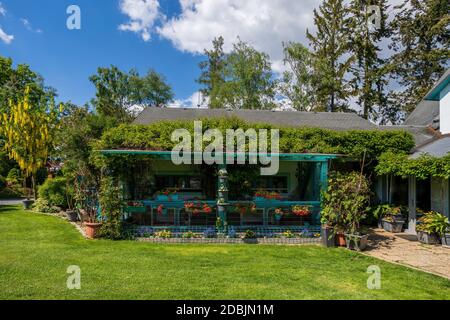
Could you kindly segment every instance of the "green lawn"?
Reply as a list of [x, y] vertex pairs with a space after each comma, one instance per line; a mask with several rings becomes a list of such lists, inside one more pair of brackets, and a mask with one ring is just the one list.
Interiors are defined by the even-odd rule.
[[[135, 242], [87, 241], [69, 224], [58, 218], [25, 212], [16, 207], [0, 207], [0, 299], [450, 299], [450, 281], [434, 276], [384, 262], [342, 249], [327, 249], [317, 246], [192, 245], [161, 245]], [[382, 290], [367, 290], [367, 267], [376, 264], [382, 269]], [[66, 270], [69, 265], [81, 266], [81, 290], [68, 290], [66, 286]]]

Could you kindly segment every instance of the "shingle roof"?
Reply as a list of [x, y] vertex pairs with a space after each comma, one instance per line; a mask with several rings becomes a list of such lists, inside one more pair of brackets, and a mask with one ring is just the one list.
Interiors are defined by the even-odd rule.
[[411, 158], [416, 158], [420, 157], [420, 155], [424, 154], [428, 154], [435, 157], [442, 157], [447, 155], [450, 151], [450, 136], [446, 135], [436, 139], [430, 142], [416, 148], [411, 156]]
[[184, 109], [166, 108], [147, 108], [135, 119], [134, 124], [149, 124], [164, 120], [195, 120], [205, 118], [217, 118], [221, 117], [234, 116], [251, 123], [266, 123], [278, 126], [309, 127], [320, 128], [335, 130], [372, 130], [377, 129], [377, 126], [353, 113], [327, 113], [323, 112], [319, 113], [309, 112], [283, 111], [251, 110], [240, 110], [230, 111], [222, 109], [194, 109], [188, 108]]
[[404, 130], [410, 133], [413, 137], [415, 141], [416, 146], [417, 146], [421, 145], [434, 138], [436, 136], [435, 135], [432, 130], [428, 127], [424, 126], [418, 126], [400, 125], [396, 125], [394, 126], [379, 126], [378, 128], [382, 130]]
[[439, 101], [428, 101], [422, 100], [418, 105], [414, 111], [408, 116], [404, 123], [405, 125], [420, 126], [430, 126], [435, 129], [439, 129]]

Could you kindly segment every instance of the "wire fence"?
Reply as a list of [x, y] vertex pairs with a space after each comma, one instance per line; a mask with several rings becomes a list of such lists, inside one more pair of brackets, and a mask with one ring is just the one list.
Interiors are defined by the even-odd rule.
[[125, 231], [129, 238], [133, 238], [142, 241], [160, 243], [242, 243], [269, 244], [313, 244], [321, 242], [320, 226], [308, 226], [288, 227], [284, 228], [280, 227], [271, 227], [249, 226], [228, 227], [226, 231], [218, 232], [215, 227], [202, 227], [198, 226], [184, 227], [156, 227], [134, 226], [129, 228]]

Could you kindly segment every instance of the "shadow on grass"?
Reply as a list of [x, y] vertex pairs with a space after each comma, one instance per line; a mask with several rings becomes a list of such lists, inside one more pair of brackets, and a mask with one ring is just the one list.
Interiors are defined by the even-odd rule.
[[0, 208], [0, 214], [5, 213], [11, 213], [13, 211], [18, 211], [22, 209], [22, 206], [18, 205], [1, 205]]

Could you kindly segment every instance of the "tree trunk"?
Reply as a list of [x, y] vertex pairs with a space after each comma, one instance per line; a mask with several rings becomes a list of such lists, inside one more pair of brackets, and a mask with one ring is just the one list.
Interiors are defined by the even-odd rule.
[[31, 178], [32, 182], [32, 188], [33, 192], [34, 200], [37, 200], [37, 188], [35, 178], [35, 174], [32, 174]]

